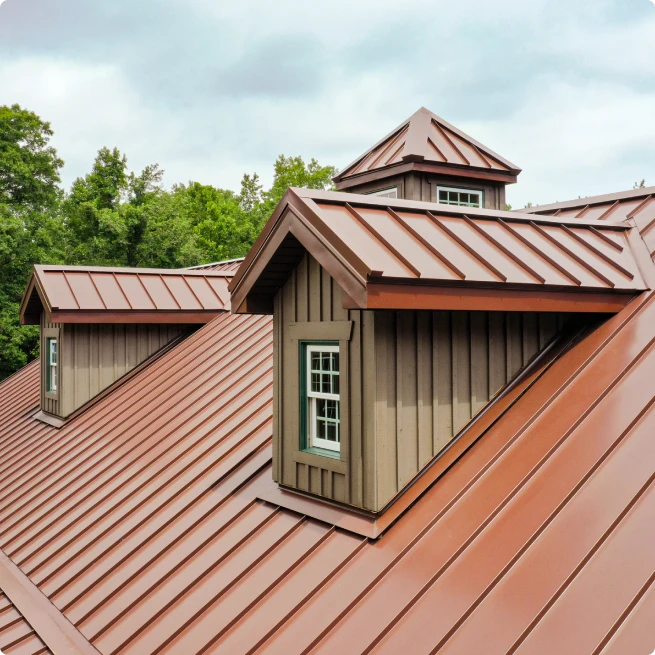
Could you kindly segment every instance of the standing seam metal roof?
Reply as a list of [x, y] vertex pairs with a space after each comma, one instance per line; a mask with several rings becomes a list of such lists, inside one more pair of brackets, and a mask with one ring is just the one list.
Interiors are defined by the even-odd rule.
[[651, 257], [655, 259], [655, 211], [655, 187], [649, 187], [625, 192], [594, 197], [590, 197], [566, 202], [528, 208], [518, 211], [539, 215], [556, 217], [565, 220], [592, 220], [613, 222], [626, 221], [636, 226], [647, 246]]
[[164, 319], [171, 322], [171, 312], [205, 318], [196, 322], [205, 322], [230, 307], [227, 286], [232, 273], [219, 270], [197, 270], [133, 269], [94, 267], [50, 266], [36, 265], [22, 303], [21, 317], [38, 323], [39, 317], [34, 305], [36, 293], [52, 317], [53, 322], [66, 322], [86, 313], [91, 313], [95, 321], [107, 321], [109, 315], [119, 316], [126, 322], [130, 322], [132, 316], [140, 313], [153, 320]]
[[392, 167], [407, 161], [431, 162], [438, 165], [446, 165], [497, 172], [515, 177], [521, 170], [516, 166], [432, 112], [422, 107], [410, 117], [357, 159], [346, 167], [333, 179], [337, 182], [355, 176]]
[[654, 602], [655, 451], [654, 442], [655, 300], [650, 292], [640, 297], [544, 369], [523, 396], [377, 541], [370, 541], [256, 499], [259, 491], [270, 483], [272, 326], [268, 317], [221, 315], [60, 431], [32, 420], [39, 399], [36, 362], [0, 385], [0, 547], [101, 653], [381, 653], [515, 653], [625, 654], [654, 648], [648, 613]]

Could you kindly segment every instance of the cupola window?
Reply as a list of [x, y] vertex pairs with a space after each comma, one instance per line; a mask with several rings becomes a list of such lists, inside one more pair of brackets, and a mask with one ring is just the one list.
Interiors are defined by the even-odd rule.
[[398, 196], [397, 187], [393, 187], [387, 188], [373, 192], [367, 195], [396, 199]]
[[320, 449], [340, 453], [340, 390], [339, 367], [339, 346], [337, 342], [324, 342], [322, 343], [302, 343], [304, 359], [303, 407], [305, 411], [305, 446], [309, 449]]
[[481, 208], [483, 205], [483, 192], [479, 190], [463, 189], [437, 186], [437, 201], [442, 204]]

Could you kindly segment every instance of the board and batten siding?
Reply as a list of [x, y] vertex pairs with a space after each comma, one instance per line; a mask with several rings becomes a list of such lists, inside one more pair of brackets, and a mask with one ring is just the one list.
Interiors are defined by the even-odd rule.
[[[342, 289], [312, 256], [307, 253], [275, 298], [274, 317], [274, 367], [275, 373], [274, 396], [274, 478], [282, 484], [336, 501], [362, 507], [372, 507], [375, 499], [374, 488], [374, 377], [375, 361], [373, 312], [343, 309]], [[320, 323], [326, 321], [335, 322], [352, 321], [351, 339], [340, 342], [341, 407], [341, 461], [315, 455], [302, 457], [298, 455], [300, 444], [300, 398], [299, 341], [290, 334], [289, 325], [295, 323]]]
[[[274, 299], [274, 479], [285, 486], [372, 511], [380, 511], [557, 333], [566, 317], [556, 314], [485, 312], [344, 310], [341, 288], [308, 252]], [[350, 340], [340, 340], [341, 408], [341, 460], [300, 452], [300, 371], [299, 340], [293, 335], [293, 325], [351, 321]]]
[[437, 454], [446, 447], [461, 430], [537, 354], [545, 347], [560, 330], [566, 318], [564, 314], [543, 313], [442, 311], [377, 311], [375, 317], [376, 383], [376, 441], [378, 467], [376, 508], [381, 509]]
[[[47, 356], [41, 356], [40, 360], [41, 378], [40, 392], [41, 406], [42, 410], [56, 416], [60, 416], [60, 390], [57, 394], [46, 393], [47, 367]], [[48, 337], [56, 337], [58, 341], [57, 345], [60, 352], [63, 341], [63, 324], [48, 322], [45, 312], [42, 312], [41, 319], [40, 342], [40, 353], [46, 353], [46, 341]], [[61, 389], [61, 381], [59, 378], [58, 383], [58, 388]], [[61, 370], [59, 370], [59, 377], [61, 377]]]
[[[44, 411], [63, 418], [68, 416], [179, 336], [189, 331], [189, 326], [170, 324], [67, 324], [54, 326], [59, 328], [59, 378], [58, 400], [54, 401], [45, 397], [45, 370], [42, 363], [42, 407]], [[42, 336], [41, 352], [45, 352], [45, 340]], [[43, 325], [49, 326], [43, 318]]]

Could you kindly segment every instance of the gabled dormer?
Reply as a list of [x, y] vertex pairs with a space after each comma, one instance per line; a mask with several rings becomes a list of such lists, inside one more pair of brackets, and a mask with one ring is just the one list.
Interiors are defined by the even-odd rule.
[[354, 193], [463, 206], [505, 210], [505, 186], [516, 182], [521, 169], [425, 108], [421, 108], [343, 170], [334, 180], [337, 189]]
[[[644, 288], [626, 224], [572, 221], [363, 195], [292, 189], [284, 197], [230, 284], [232, 312], [274, 314], [274, 403], [273, 476], [281, 491], [265, 499], [282, 503], [280, 494], [297, 494], [380, 516], [466, 431], [484, 409], [503, 395], [519, 374], [560, 335], [571, 318], [618, 312]], [[310, 515], [314, 510], [306, 502], [292, 507]]]
[[76, 412], [90, 401], [168, 346], [218, 315], [229, 310], [229, 296], [226, 286], [233, 273], [216, 270], [172, 270], [55, 266], [35, 266], [21, 305], [21, 323], [41, 325], [41, 419], [56, 425]]

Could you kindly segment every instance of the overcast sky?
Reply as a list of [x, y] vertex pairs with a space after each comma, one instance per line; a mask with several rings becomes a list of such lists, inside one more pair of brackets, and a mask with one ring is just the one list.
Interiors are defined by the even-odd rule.
[[62, 177], [66, 186], [88, 170], [100, 146], [116, 146], [126, 153], [133, 170], [156, 161], [166, 170], [166, 184], [194, 180], [236, 190], [244, 172], [257, 172], [268, 183], [277, 154], [298, 155], [342, 168], [423, 104], [523, 169], [519, 182], [508, 190], [508, 201], [517, 207], [627, 189], [640, 178], [655, 186], [655, 5], [653, 0], [435, 0], [333, 0], [329, 3], [307, 0], [6, 0], [0, 3], [0, 105], [18, 103], [53, 123], [55, 145], [66, 162]]

